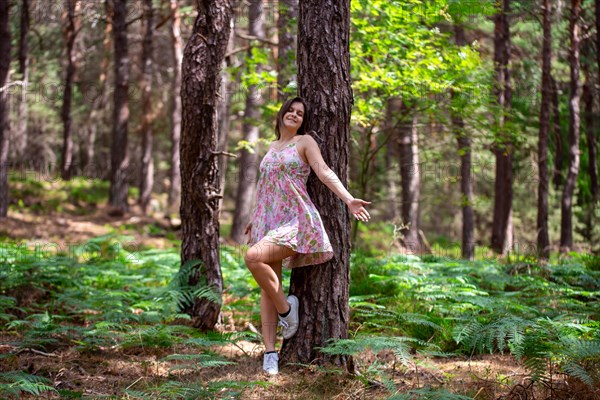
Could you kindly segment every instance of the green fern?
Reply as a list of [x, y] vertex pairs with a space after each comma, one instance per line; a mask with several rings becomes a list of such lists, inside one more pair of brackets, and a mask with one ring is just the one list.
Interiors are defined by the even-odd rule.
[[423, 388], [424, 389], [409, 390], [408, 392], [400, 394], [396, 394], [388, 398], [387, 400], [471, 400], [474, 398], [462, 395], [454, 394], [443, 389], [439, 389]]
[[37, 396], [47, 392], [56, 392], [56, 389], [50, 385], [51, 381], [48, 379], [34, 375], [31, 375], [21, 371], [12, 371], [8, 372], [0, 373], [0, 395], [7, 396], [13, 396], [18, 397], [23, 393], [28, 393]]

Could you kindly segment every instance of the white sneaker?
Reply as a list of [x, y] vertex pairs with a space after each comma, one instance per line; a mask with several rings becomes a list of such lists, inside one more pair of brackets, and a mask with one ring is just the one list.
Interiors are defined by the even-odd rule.
[[299, 301], [297, 297], [293, 295], [287, 296], [287, 301], [290, 305], [290, 310], [289, 314], [285, 317], [279, 317], [279, 323], [283, 328], [282, 332], [284, 339], [288, 339], [295, 335], [299, 325], [299, 317], [298, 315]]
[[267, 373], [271, 375], [275, 375], [278, 374], [278, 353], [276, 352], [272, 353], [264, 354], [263, 365], [263, 370]]

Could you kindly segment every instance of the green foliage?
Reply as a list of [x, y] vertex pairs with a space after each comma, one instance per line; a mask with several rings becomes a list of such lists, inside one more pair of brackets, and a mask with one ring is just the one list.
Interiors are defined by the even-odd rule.
[[473, 398], [465, 396], [451, 393], [446, 390], [441, 389], [423, 388], [424, 389], [409, 390], [408, 392], [400, 394], [396, 394], [388, 398], [387, 400], [470, 400]]
[[41, 396], [48, 392], [56, 392], [56, 389], [50, 386], [51, 382], [50, 380], [39, 376], [33, 375], [20, 371], [12, 371], [8, 372], [0, 373], [0, 395], [5, 396], [9, 396], [13, 398], [20, 398], [21, 394], [26, 393], [36, 396]]

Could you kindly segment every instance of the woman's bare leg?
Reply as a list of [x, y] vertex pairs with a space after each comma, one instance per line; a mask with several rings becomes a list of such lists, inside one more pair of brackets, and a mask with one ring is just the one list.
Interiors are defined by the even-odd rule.
[[[265, 291], [261, 289], [261, 303], [260, 307], [261, 317], [262, 331], [265, 347], [265, 352], [275, 351], [276, 335], [278, 320], [278, 313], [276, 308], [271, 299]], [[277, 275], [281, 284], [282, 265], [281, 261], [277, 261], [270, 264], [270, 265]]]
[[285, 313], [290, 309], [285, 295], [283, 291], [280, 278], [269, 263], [279, 262], [285, 258], [297, 254], [294, 250], [282, 245], [278, 245], [273, 243], [268, 240], [262, 239], [248, 250], [245, 256], [246, 265], [254, 277], [258, 284], [271, 300], [278, 313]]

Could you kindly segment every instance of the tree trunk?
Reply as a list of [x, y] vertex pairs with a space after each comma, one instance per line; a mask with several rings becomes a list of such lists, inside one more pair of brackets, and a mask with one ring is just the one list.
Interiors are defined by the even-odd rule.
[[74, 78], [76, 73], [77, 68], [74, 51], [75, 40], [79, 30], [79, 20], [78, 16], [80, 5], [80, 1], [65, 0], [66, 18], [66, 26], [64, 30], [64, 34], [66, 46], [66, 52], [67, 64], [61, 116], [63, 127], [63, 142], [62, 153], [61, 174], [62, 180], [70, 180], [73, 168], [73, 152], [71, 108]]
[[140, 204], [143, 213], [146, 215], [150, 199], [154, 182], [153, 143], [153, 135], [152, 126], [154, 119], [152, 104], [152, 90], [153, 34], [153, 11], [152, 0], [145, 0], [144, 5], [144, 34], [142, 46], [141, 65], [141, 82], [140, 86], [141, 90], [142, 114], [143, 112], [141, 129], [142, 137], [142, 144], [141, 165], [140, 188], [138, 203]]
[[[462, 229], [462, 242], [461, 246], [463, 259], [473, 260], [475, 251], [474, 232], [473, 194], [471, 176], [471, 141], [469, 136], [465, 129], [465, 125], [460, 111], [452, 111], [451, 119], [458, 146], [458, 151], [461, 161], [461, 165], [460, 169], [461, 173], [462, 215], [463, 224]], [[464, 29], [461, 25], [454, 25], [455, 39], [456, 44], [461, 47], [466, 45]], [[462, 98], [452, 91], [452, 100], [458, 100], [457, 109], [461, 109]], [[453, 107], [450, 109], [454, 110], [457, 108]]]
[[14, 137], [15, 137], [14, 145], [17, 158], [21, 161], [26, 149], [27, 143], [27, 128], [28, 116], [27, 85], [29, 81], [29, 71], [28, 34], [30, 26], [29, 0], [22, 0], [20, 19], [19, 57], [19, 71], [24, 85], [21, 89], [21, 95], [19, 99], [18, 111]]
[[173, 57], [175, 64], [172, 86], [173, 100], [171, 114], [171, 140], [172, 146], [171, 150], [170, 177], [170, 183], [168, 197], [168, 208], [171, 213], [180, 207], [181, 187], [180, 157], [181, 117], [181, 86], [182, 78], [181, 74], [183, 54], [181, 32], [181, 19], [178, 4], [178, 0], [170, 0], [170, 7], [173, 14], [173, 19], [171, 33]]
[[[350, 0], [307, 0], [300, 3], [298, 37], [299, 94], [308, 102], [310, 110], [306, 120], [308, 131], [314, 130], [325, 162], [337, 175], [343, 184], [347, 184], [349, 155], [350, 121], [352, 99], [349, 57]], [[325, 345], [329, 339], [343, 339], [348, 337], [349, 319], [349, 290], [350, 222], [348, 209], [327, 187], [317, 180], [313, 172], [308, 178], [308, 193], [320, 212], [330, 240], [334, 245], [334, 259], [321, 265], [298, 268], [292, 271], [290, 291], [300, 299], [300, 317], [299, 334], [284, 342], [282, 351], [285, 362], [322, 363], [331, 361], [339, 365], [346, 365], [346, 357], [330, 357], [318, 352], [316, 347]]]
[[[586, 136], [586, 142], [588, 150], [588, 171], [590, 182], [591, 199], [587, 199], [587, 195], [584, 200], [585, 204], [585, 228], [582, 233], [585, 239], [588, 240], [593, 248], [594, 242], [593, 232], [595, 223], [594, 218], [598, 196], [598, 184], [596, 146], [594, 135], [594, 109], [593, 80], [588, 63], [582, 61], [582, 68], [585, 81], [583, 86], [581, 100], [583, 104], [583, 119], [582, 123]], [[589, 59], [590, 53], [590, 48], [589, 44], [582, 49], [583, 59]]]
[[494, 37], [494, 60], [496, 68], [498, 105], [500, 109], [498, 141], [494, 145], [493, 151], [496, 159], [496, 166], [495, 187], [493, 220], [491, 244], [492, 250], [505, 256], [512, 247], [512, 200], [513, 196], [512, 179], [513, 175], [512, 156], [513, 149], [512, 144], [505, 131], [505, 115], [510, 107], [511, 101], [511, 90], [509, 64], [511, 48], [508, 13], [510, 9], [510, 0], [502, 0], [502, 8], [494, 17], [495, 28]]
[[[9, 109], [8, 102], [9, 99], [8, 90], [0, 91], [0, 218], [6, 217], [9, 203], [8, 194], [8, 160], [9, 142], [8, 138], [9, 130], [9, 117], [8, 113]], [[9, 16], [9, 0], [0, 0], [0, 88], [4, 87], [8, 80], [11, 56], [11, 38]]]
[[113, 124], [113, 129], [111, 151], [111, 176], [109, 196], [109, 204], [121, 213], [128, 211], [128, 181], [127, 171], [129, 162], [127, 149], [128, 143], [128, 120], [129, 116], [128, 97], [129, 63], [126, 19], [127, 15], [126, 0], [109, 0], [112, 5], [112, 18], [115, 60], [114, 64], [115, 78]]
[[571, 16], [569, 29], [570, 33], [570, 49], [569, 53], [570, 67], [569, 133], [569, 168], [562, 196], [561, 207], [561, 226], [560, 251], [563, 253], [570, 251], [573, 246], [572, 208], [573, 198], [579, 167], [580, 108], [581, 86], [579, 81], [580, 67], [580, 29], [578, 21], [581, 14], [581, 0], [571, 0]]
[[550, 74], [551, 88], [551, 96], [552, 118], [553, 121], [552, 126], [552, 133], [555, 145], [555, 153], [553, 175], [553, 183], [556, 190], [560, 188], [562, 184], [563, 154], [563, 137], [561, 125], [559, 103], [559, 99], [558, 86], [554, 78]]
[[[400, 231], [403, 237], [402, 241], [405, 248], [412, 254], [419, 254], [421, 250], [419, 234], [419, 212], [420, 180], [418, 142], [418, 135], [416, 123], [416, 114], [413, 110], [408, 113], [408, 121], [400, 124], [398, 128], [399, 142], [399, 160], [402, 192], [401, 197], [402, 204], [401, 208], [402, 222], [406, 227]], [[406, 109], [407, 105], [403, 103], [402, 108]]]
[[[105, 21], [103, 48], [103, 54], [100, 66], [100, 74], [98, 80], [99, 84], [98, 86], [99, 90], [93, 101], [93, 107], [90, 113], [89, 122], [87, 129], [87, 135], [85, 141], [84, 158], [82, 167], [84, 175], [93, 177], [100, 176], [98, 169], [99, 167], [94, 162], [95, 154], [96, 138], [99, 125], [104, 126], [103, 122], [105, 118], [104, 110], [108, 102], [108, 90], [106, 90], [110, 64], [109, 57], [112, 52], [111, 48], [112, 24], [109, 17]], [[109, 13], [109, 6], [105, 2], [107, 15]]]
[[297, 26], [296, 22], [298, 17], [298, 0], [279, 0], [279, 17], [277, 22], [278, 42], [277, 71], [277, 96], [278, 102], [283, 103], [290, 92], [290, 90], [285, 91], [289, 84], [297, 79], [296, 57], [297, 39]]
[[[259, 137], [258, 123], [261, 116], [260, 106], [262, 102], [260, 98], [260, 86], [252, 85], [247, 88], [245, 103], [245, 112], [243, 126], [243, 139], [254, 147], [252, 153], [242, 148], [239, 164], [240, 177], [238, 183], [235, 208], [231, 233], [231, 238], [238, 243], [244, 243], [244, 229], [251, 217], [252, 202], [256, 194], [256, 185], [258, 174], [258, 154], [256, 147]], [[265, 36], [263, 20], [262, 0], [251, 0], [249, 10], [249, 36], [261, 39]], [[256, 65], [257, 73], [262, 69], [261, 65]], [[251, 47], [247, 56], [251, 57]]]
[[388, 207], [386, 211], [386, 215], [387, 219], [395, 224], [399, 222], [401, 216], [400, 215], [397, 205], [398, 200], [397, 173], [395, 169], [398, 165], [396, 161], [399, 157], [397, 153], [398, 145], [397, 136], [393, 131], [396, 127], [396, 122], [400, 117], [402, 110], [402, 103], [401, 99], [397, 97], [387, 99], [386, 122], [386, 129], [390, 130], [389, 133], [391, 138], [386, 147], [385, 161], [386, 169], [386, 180], [388, 187], [387, 199]]
[[551, 4], [550, 0], [543, 0], [542, 13], [543, 11], [543, 37], [542, 60], [542, 71], [540, 117], [538, 149], [538, 169], [539, 173], [538, 190], [537, 229], [537, 239], [538, 253], [540, 258], [545, 260], [549, 259], [550, 247], [548, 228], [548, 184], [549, 184], [547, 155], [548, 151], [548, 137], [550, 118], [551, 82], [550, 78], [552, 53], [551, 50]]
[[590, 186], [593, 204], [597, 203], [599, 199], [598, 176], [597, 144], [595, 136], [594, 105], [594, 91], [593, 80], [589, 66], [585, 65], [584, 68], [585, 82], [582, 93], [582, 100], [584, 104], [584, 123], [588, 153], [588, 171], [590, 178]]
[[[222, 279], [219, 262], [219, 235], [218, 208], [220, 172], [218, 169], [216, 149], [217, 143], [217, 129], [216, 110], [218, 101], [217, 96], [220, 83], [219, 72], [225, 53], [228, 41], [233, 10], [228, 0], [197, 0], [198, 13], [191, 36], [185, 48], [182, 69], [183, 76], [182, 89], [182, 133], [180, 150], [181, 160], [182, 193], [181, 206], [182, 232], [182, 268], [194, 267], [188, 281], [190, 285], [211, 288], [214, 294], [220, 299], [222, 294]], [[201, 329], [212, 329], [217, 322], [220, 311], [220, 303], [204, 298], [195, 298], [194, 303], [183, 310], [193, 316], [195, 326]]]
[[[223, 152], [227, 151], [230, 126], [229, 109], [230, 111], [230, 93], [232, 89], [232, 82], [230, 73], [225, 69], [232, 64], [232, 56], [224, 58], [221, 80], [221, 95], [219, 100], [219, 104], [217, 112], [218, 120], [218, 150]], [[226, 155], [220, 155], [218, 163], [218, 167], [221, 172], [220, 179], [221, 196], [225, 196], [224, 195], [226, 188], [227, 165], [228, 161]], [[232, 26], [227, 48], [227, 54], [233, 52], [235, 47], [235, 26]], [[223, 210], [223, 197], [219, 198], [219, 210]], [[235, 24], [235, 17], [232, 22]]]

